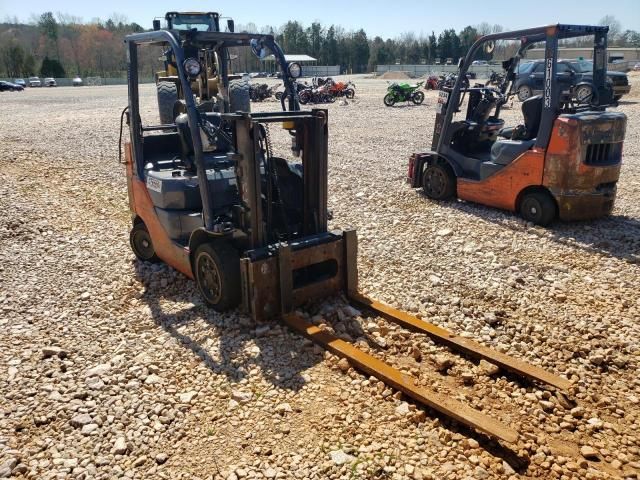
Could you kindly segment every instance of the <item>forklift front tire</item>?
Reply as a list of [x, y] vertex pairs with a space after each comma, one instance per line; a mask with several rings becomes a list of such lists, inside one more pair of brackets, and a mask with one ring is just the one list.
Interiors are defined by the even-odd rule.
[[555, 201], [549, 194], [545, 192], [538, 191], [527, 193], [522, 197], [520, 204], [520, 214], [525, 220], [540, 226], [547, 226], [555, 219], [557, 212]]
[[422, 183], [423, 191], [426, 196], [435, 200], [446, 200], [452, 198], [456, 193], [456, 184], [455, 175], [448, 166], [440, 164], [427, 165], [423, 174]]
[[196, 250], [193, 262], [193, 271], [197, 286], [208, 305], [220, 312], [232, 309], [240, 303], [241, 295], [241, 285], [240, 262], [238, 253], [231, 245], [224, 241], [218, 241], [202, 244]]
[[146, 226], [144, 223], [138, 223], [130, 230], [130, 245], [135, 255], [140, 261], [154, 263], [158, 263], [161, 259], [156, 255], [150, 235]]

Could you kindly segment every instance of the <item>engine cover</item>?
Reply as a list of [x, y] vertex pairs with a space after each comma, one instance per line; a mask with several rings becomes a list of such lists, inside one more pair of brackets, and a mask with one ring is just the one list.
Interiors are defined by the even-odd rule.
[[[173, 169], [158, 171], [151, 170], [147, 171], [146, 185], [155, 207], [168, 210], [179, 210], [202, 211], [202, 204], [197, 175], [182, 169]], [[213, 197], [214, 211], [225, 209], [238, 202], [238, 193], [235, 173], [233, 168], [215, 169], [207, 170], [207, 176], [211, 193]]]

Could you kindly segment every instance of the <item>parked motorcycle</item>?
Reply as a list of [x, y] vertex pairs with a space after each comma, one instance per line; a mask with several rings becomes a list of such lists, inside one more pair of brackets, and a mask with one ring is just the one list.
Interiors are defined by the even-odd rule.
[[[457, 75], [453, 73], [449, 73], [444, 75], [441, 75], [438, 81], [438, 90], [447, 89], [452, 89], [457, 79]], [[470, 84], [469, 79], [469, 75], [466, 75], [465, 80], [462, 84], [463, 88], [469, 87]]]
[[351, 81], [347, 82], [338, 82], [336, 83], [332, 82], [329, 87], [329, 93], [335, 97], [345, 97], [348, 99], [353, 99], [355, 95], [355, 85]]
[[328, 83], [334, 83], [333, 79], [330, 77], [314, 77], [312, 81], [314, 86], [316, 87], [320, 87]]
[[419, 105], [423, 103], [425, 97], [424, 93], [418, 89], [425, 83], [423, 82], [419, 82], [413, 85], [406, 83], [393, 83], [388, 86], [387, 93], [384, 98], [384, 104], [389, 107], [393, 106], [397, 102], [401, 102], [403, 101], [408, 102], [410, 101], [417, 105]]
[[[305, 82], [294, 82], [294, 85], [298, 94], [303, 90], [308, 88], [312, 87]], [[283, 91], [278, 91], [274, 93], [277, 100], [281, 100], [285, 92]], [[283, 85], [279, 85], [275, 87], [276, 89]]]
[[439, 77], [436, 75], [429, 75], [425, 83], [425, 90], [436, 90], [438, 89], [438, 85]]
[[448, 88], [452, 88], [455, 82], [457, 77], [456, 75], [452, 73], [447, 73], [449, 74], [440, 75], [437, 84], [437, 90], [441, 90], [446, 87]]
[[504, 81], [505, 76], [502, 74], [492, 71], [489, 78], [488, 84], [491, 85], [501, 85]]
[[334, 103], [336, 99], [329, 91], [331, 85], [325, 84], [320, 87], [315, 88], [311, 87], [310, 88], [306, 88], [299, 92], [299, 100], [300, 104], [304, 105], [308, 103], [312, 103], [316, 104], [321, 103]]
[[272, 97], [274, 94], [277, 86], [270, 87], [266, 84], [250, 84], [250, 88], [249, 93], [251, 101], [256, 102], [260, 102]]

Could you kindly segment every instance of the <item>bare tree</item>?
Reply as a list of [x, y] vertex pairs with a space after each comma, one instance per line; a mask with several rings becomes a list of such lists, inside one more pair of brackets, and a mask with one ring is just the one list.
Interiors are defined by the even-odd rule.
[[613, 42], [618, 41], [623, 31], [621, 23], [612, 15], [607, 15], [599, 21], [599, 25], [605, 26], [609, 26], [609, 31], [608, 36], [609, 40]]

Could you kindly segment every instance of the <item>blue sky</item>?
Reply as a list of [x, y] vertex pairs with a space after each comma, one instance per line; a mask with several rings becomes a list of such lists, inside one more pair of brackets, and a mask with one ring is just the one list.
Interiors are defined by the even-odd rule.
[[621, 22], [624, 29], [640, 30], [640, 0], [617, 0], [613, 2], [598, 0], [567, 1], [563, 0], [500, 1], [494, 0], [425, 0], [413, 1], [371, 0], [367, 1], [329, 0], [312, 1], [302, 0], [267, 1], [263, 0], [211, 1], [194, 0], [183, 2], [172, 0], [114, 0], [101, 2], [73, 0], [31, 0], [27, 2], [14, 0], [0, 0], [0, 21], [7, 16], [16, 16], [21, 20], [27, 21], [32, 14], [39, 14], [48, 10], [66, 13], [80, 17], [86, 21], [96, 17], [105, 19], [115, 12], [121, 14], [149, 29], [154, 16], [163, 16], [166, 11], [175, 10], [179, 2], [182, 11], [216, 11], [216, 5], [221, 15], [233, 17], [237, 24], [255, 23], [259, 27], [266, 25], [279, 26], [291, 19], [298, 20], [307, 25], [316, 20], [326, 25], [332, 23], [341, 25], [347, 30], [364, 28], [368, 34], [392, 38], [406, 31], [429, 34], [433, 29], [437, 33], [450, 26], [458, 30], [485, 21], [491, 24], [500, 24], [511, 29], [523, 28], [552, 23], [596, 23], [605, 15], [612, 14]]

